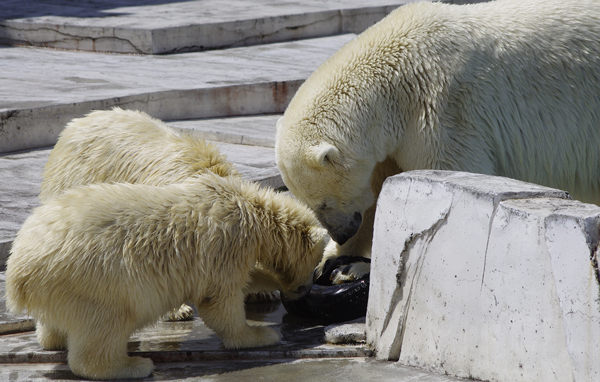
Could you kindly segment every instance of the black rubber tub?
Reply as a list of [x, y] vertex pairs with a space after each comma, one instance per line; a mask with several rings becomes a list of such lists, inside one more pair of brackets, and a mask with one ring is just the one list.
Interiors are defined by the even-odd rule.
[[361, 279], [339, 285], [332, 285], [330, 278], [333, 271], [338, 268], [356, 262], [371, 262], [367, 258], [351, 256], [342, 256], [333, 261], [328, 261], [325, 265], [323, 274], [317, 279], [308, 294], [298, 299], [290, 300], [282, 296], [282, 303], [288, 313], [305, 318], [315, 319], [329, 323], [341, 322], [356, 319], [366, 315], [369, 290], [369, 274], [364, 275]]

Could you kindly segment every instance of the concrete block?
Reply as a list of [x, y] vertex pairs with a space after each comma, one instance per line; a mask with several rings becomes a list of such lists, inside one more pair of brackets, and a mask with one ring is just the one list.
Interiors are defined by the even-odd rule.
[[600, 223], [600, 207], [570, 200], [565, 192], [504, 178], [473, 174], [435, 171], [415, 171], [387, 179], [378, 202], [373, 245], [370, 292], [367, 319], [367, 341], [376, 351], [378, 359], [397, 360], [402, 364], [461, 377], [495, 381], [591, 381], [600, 379], [600, 314], [598, 272], [594, 262]]

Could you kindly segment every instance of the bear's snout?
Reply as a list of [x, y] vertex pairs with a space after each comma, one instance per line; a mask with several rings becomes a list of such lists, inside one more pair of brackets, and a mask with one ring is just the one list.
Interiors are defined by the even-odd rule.
[[345, 216], [344, 224], [340, 225], [335, 225], [331, 224], [325, 219], [320, 219], [322, 224], [328, 231], [331, 237], [334, 241], [340, 245], [342, 245], [347, 242], [350, 238], [354, 236], [358, 230], [362, 222], [362, 216], [359, 212], [355, 212], [355, 213], [349, 216]]

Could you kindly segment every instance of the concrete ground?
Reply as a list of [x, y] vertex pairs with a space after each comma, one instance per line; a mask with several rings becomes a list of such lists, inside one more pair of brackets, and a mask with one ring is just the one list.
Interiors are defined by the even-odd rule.
[[[145, 111], [175, 127], [214, 141], [245, 178], [276, 189], [283, 186], [274, 159], [275, 123], [300, 84], [317, 66], [363, 29], [406, 1], [382, 0], [365, 3], [359, 0], [254, 2], [145, 0], [141, 1], [108, 0], [92, 2], [9, 0], [0, 2], [0, 69], [0, 170], [0, 270], [4, 265], [12, 242], [24, 220], [37, 205], [43, 167], [62, 127], [72, 118], [82, 116], [94, 109], [106, 109], [116, 106]], [[280, 304], [248, 304], [247, 319], [256, 324], [273, 326], [283, 334], [282, 344], [265, 348], [229, 352], [198, 317], [188, 322], [161, 322], [131, 337], [128, 350], [154, 359], [156, 370], [148, 380], [280, 381], [286, 379], [308, 381], [346, 380], [351, 381], [454, 381], [458, 379], [373, 360], [372, 351], [363, 344], [332, 345], [324, 342], [325, 324], [291, 317]], [[4, 275], [1, 271], [0, 284], [0, 381], [78, 380], [66, 366], [66, 352], [43, 351], [36, 342], [32, 319], [7, 313], [4, 304]]]

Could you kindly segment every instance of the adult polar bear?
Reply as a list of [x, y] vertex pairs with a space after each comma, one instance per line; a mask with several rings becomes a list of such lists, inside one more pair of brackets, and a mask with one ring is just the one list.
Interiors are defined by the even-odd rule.
[[600, 0], [500, 0], [487, 3], [463, 5], [418, 3], [402, 6], [342, 48], [316, 70], [300, 88], [277, 125], [276, 156], [283, 180], [293, 194], [310, 206], [334, 239], [325, 251], [325, 258], [342, 255], [370, 255], [375, 202], [385, 177], [403, 171], [425, 169], [457, 170], [504, 176], [567, 190], [578, 200], [600, 203]]

